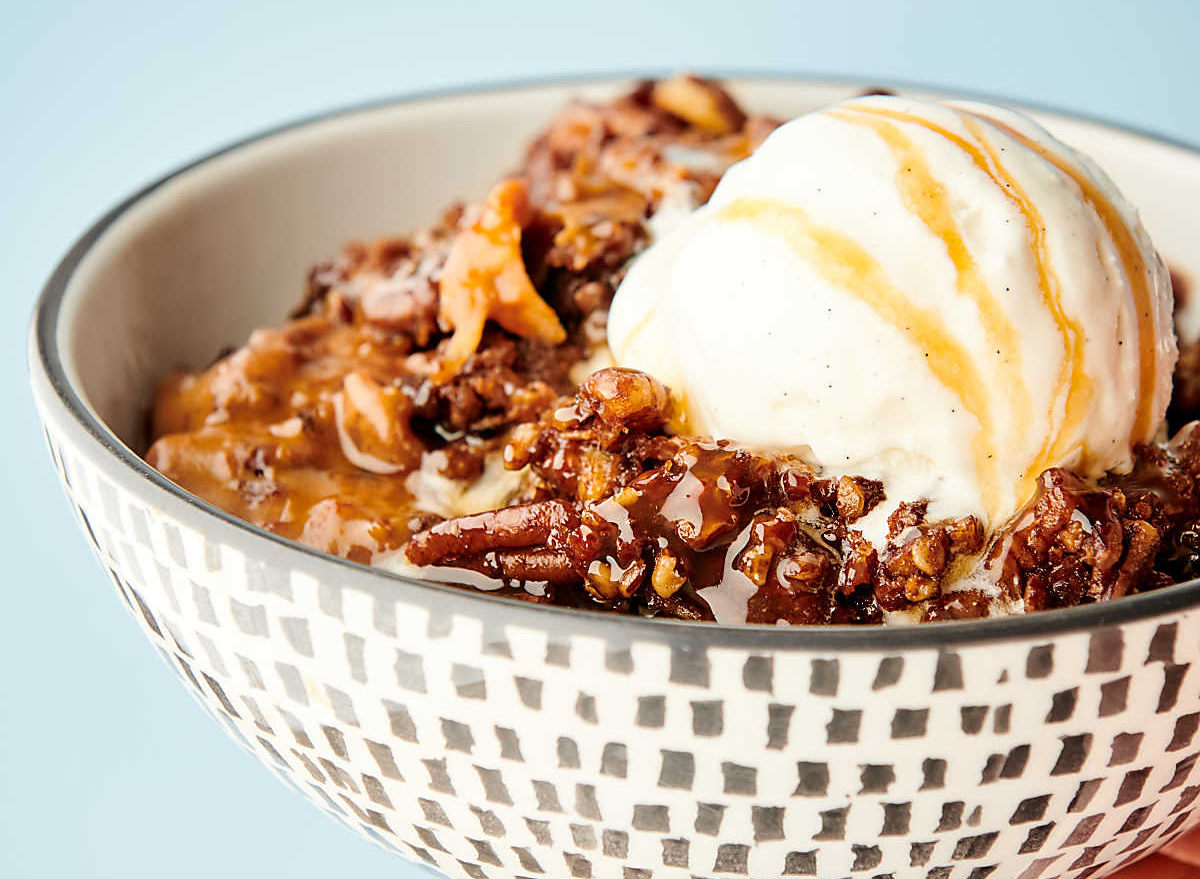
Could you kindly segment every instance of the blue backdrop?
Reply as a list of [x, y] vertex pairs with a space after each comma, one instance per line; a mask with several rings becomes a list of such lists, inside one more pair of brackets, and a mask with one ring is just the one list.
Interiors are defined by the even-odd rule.
[[1082, 110], [1200, 144], [1200, 103], [1195, 53], [1200, 36], [1200, 3], [1111, 0], [991, 0], [987, 3], [872, 0], [839, 3], [600, 0], [593, 2], [251, 2], [69, 2], [0, 0], [0, 307], [9, 336], [0, 347], [0, 538], [10, 566], [0, 610], [0, 876], [241, 877], [426, 876], [342, 829], [274, 780], [207, 718], [139, 635], [76, 532], [45, 456], [26, 384], [23, 334], [36, 289], [75, 235], [120, 197], [175, 165], [247, 133], [322, 109], [431, 87], [551, 74], [687, 67], [819, 72], [936, 83]]

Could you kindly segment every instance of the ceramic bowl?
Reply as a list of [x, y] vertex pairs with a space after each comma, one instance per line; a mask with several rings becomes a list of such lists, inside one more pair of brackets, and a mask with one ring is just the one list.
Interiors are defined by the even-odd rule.
[[[398, 578], [313, 552], [237, 521], [171, 484], [139, 460], [146, 404], [156, 380], [177, 363], [200, 365], [258, 325], [276, 323], [298, 297], [307, 266], [346, 241], [422, 225], [452, 198], [477, 195], [518, 156], [524, 140], [570, 96], [610, 94], [619, 83], [593, 82], [480, 90], [412, 99], [333, 114], [255, 137], [169, 175], [125, 201], [80, 238], [48, 282], [31, 329], [31, 371], [51, 455], [87, 540], [154, 647], [227, 732], [320, 808], [404, 857], [464, 879], [844, 876], [966, 879], [1102, 875], [1190, 828], [1199, 791], [1200, 674], [1189, 670], [1200, 653], [1200, 581], [1103, 605], [1008, 619], [880, 629], [733, 627], [643, 620], [540, 607]], [[1065, 115], [1036, 113], [1057, 135], [1095, 156], [1132, 198], [1168, 259], [1189, 273], [1200, 269], [1189, 213], [1200, 200], [1200, 155], [1180, 146]], [[747, 106], [788, 116], [852, 95], [863, 84], [745, 78], [732, 86]]]

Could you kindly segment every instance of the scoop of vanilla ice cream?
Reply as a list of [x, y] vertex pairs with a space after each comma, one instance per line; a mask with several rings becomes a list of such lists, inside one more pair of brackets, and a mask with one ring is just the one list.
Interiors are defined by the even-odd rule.
[[1100, 168], [1019, 113], [984, 104], [923, 102], [893, 97], [869, 97], [849, 101], [793, 120], [775, 131], [752, 156], [727, 172], [711, 200], [637, 258], [617, 293], [609, 317], [608, 339], [617, 363], [652, 373], [673, 388], [687, 431], [802, 453], [830, 473], [854, 473], [883, 481], [888, 501], [862, 523], [869, 539], [882, 540], [888, 514], [902, 501], [928, 499], [930, 518], [976, 514], [988, 528], [1003, 525], [1034, 493], [1039, 472], [1060, 465], [1091, 476], [1130, 468], [1132, 445], [1154, 439], [1164, 419], [1176, 354], [1169, 275], [1135, 212]]

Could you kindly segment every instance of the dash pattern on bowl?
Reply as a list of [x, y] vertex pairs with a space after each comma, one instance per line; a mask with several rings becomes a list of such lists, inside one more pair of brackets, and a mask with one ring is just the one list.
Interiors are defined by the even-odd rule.
[[[51, 454], [84, 533], [150, 643], [223, 728], [281, 778], [329, 814], [399, 855], [454, 877], [644, 879], [813, 876], [837, 879], [1042, 879], [1102, 876], [1186, 831], [1200, 819], [1200, 671], [1200, 580], [1096, 606], [1011, 619], [859, 631], [721, 627], [611, 617], [532, 606], [401, 580], [273, 539], [168, 484], [133, 454], [153, 383], [179, 362], [195, 363], [286, 309], [312, 258], [352, 237], [418, 225], [453, 197], [482, 190], [544, 120], [575, 93], [610, 94], [627, 83], [603, 81], [462, 92], [340, 113], [254, 138], [165, 177], [99, 220], [64, 259], [44, 291], [31, 340], [31, 375]], [[1067, 141], [1098, 158], [1137, 204], [1164, 253], [1194, 278], [1200, 276], [1190, 210], [1200, 196], [1200, 152], [1060, 114], [1037, 114]], [[846, 98], [867, 84], [758, 77], [731, 84], [746, 104], [787, 118]]]
[[656, 626], [625, 627], [621, 641], [511, 624], [487, 612], [441, 614], [437, 601], [403, 588], [368, 593], [291, 568], [281, 547], [250, 557], [238, 546], [216, 541], [116, 485], [64, 437], [48, 434], [51, 454], [84, 531], [124, 601], [157, 650], [228, 733], [317, 806], [384, 846], [451, 876], [634, 879], [731, 876], [924, 877], [931, 879], [1024, 879], [1101, 876], [1190, 828], [1200, 790], [1200, 680], [1187, 660], [1200, 640], [1200, 615], [1195, 610], [1096, 630], [937, 649], [819, 654], [803, 649], [755, 650], [705, 645], [701, 638], [638, 637]]

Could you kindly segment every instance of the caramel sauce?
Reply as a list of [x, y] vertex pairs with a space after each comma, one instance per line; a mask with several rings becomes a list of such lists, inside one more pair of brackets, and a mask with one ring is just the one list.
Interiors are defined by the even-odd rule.
[[831, 111], [831, 115], [848, 122], [871, 128], [884, 140], [898, 163], [896, 182], [906, 206], [946, 248], [956, 273], [956, 286], [960, 294], [970, 299], [977, 307], [990, 347], [1000, 355], [1007, 380], [1005, 387], [1015, 396], [1014, 405], [1015, 414], [1014, 437], [1023, 437], [1030, 426], [1030, 395], [1022, 373], [1020, 335], [1005, 313], [1002, 305], [983, 279], [974, 256], [966, 245], [959, 225], [952, 216], [946, 191], [929, 166], [922, 151], [896, 125], [870, 113], [868, 108], [852, 108], [862, 113], [861, 117], [846, 111]]
[[348, 460], [339, 439], [336, 401], [347, 375], [358, 371], [387, 387], [403, 376], [404, 349], [394, 349], [389, 339], [357, 325], [311, 316], [277, 329], [255, 331], [248, 345], [200, 374], [177, 373], [162, 384], [156, 395], [152, 430], [156, 440], [145, 455], [148, 462], [182, 487], [218, 507], [281, 536], [366, 563], [375, 552], [396, 548], [408, 537], [411, 496], [405, 485], [405, 472], [392, 475], [368, 472]]
[[443, 353], [434, 378], [442, 383], [455, 375], [480, 344], [486, 321], [490, 319], [517, 335], [554, 344], [564, 342], [566, 334], [555, 311], [542, 299], [527, 274], [521, 250], [522, 227], [529, 223], [531, 212], [525, 182], [510, 178], [498, 184], [491, 190], [485, 203], [462, 227], [447, 256], [440, 283], [439, 317], [455, 330]]
[[1139, 377], [1136, 418], [1130, 440], [1131, 445], [1149, 440], [1157, 427], [1153, 420], [1157, 358], [1157, 348], [1152, 299], [1149, 283], [1150, 270], [1135, 238], [1115, 207], [1090, 178], [1061, 157], [1009, 125], [980, 113], [965, 111], [997, 128], [1013, 139], [1032, 150], [1077, 184], [1085, 201], [1096, 213], [1104, 225], [1116, 249], [1134, 297], [1138, 323]]
[[[611, 394], [592, 393], [586, 417], [577, 395], [574, 424], [559, 424], [534, 487], [537, 499], [438, 523], [408, 493], [404, 476], [421, 461], [442, 478], [464, 482], [487, 478], [481, 454], [506, 426], [545, 427], [543, 412], [580, 353], [574, 322], [570, 343], [550, 350], [564, 328], [545, 301], [528, 296], [535, 277], [553, 303], [568, 293], [585, 316], [603, 306], [603, 296], [581, 297], [574, 285], [614, 287], [637, 242], [624, 242], [609, 266], [592, 262], [593, 249], [614, 244], [604, 227], [633, 222], [639, 209], [633, 198], [595, 199], [563, 212], [562, 261], [533, 257], [528, 272], [521, 264], [526, 184], [507, 180], [460, 227], [462, 246], [446, 267], [392, 276], [397, 262], [426, 248], [402, 239], [382, 240], [363, 266], [381, 282], [330, 290], [321, 276], [339, 276], [334, 264], [314, 269], [303, 311], [320, 310], [279, 329], [256, 331], [247, 345], [203, 371], [172, 375], [156, 393], [148, 461], [178, 483], [243, 519], [327, 552], [362, 562], [402, 545], [427, 548], [426, 562], [485, 575], [460, 582], [524, 601], [603, 609], [712, 621], [709, 603], [696, 590], [738, 577], [761, 588], [743, 601], [749, 623], [880, 623], [889, 557], [878, 553], [850, 526], [882, 499], [882, 485], [861, 479], [818, 480], [799, 460], [735, 449], [730, 443], [660, 435], [665, 391], [650, 376], [613, 378]], [[1187, 430], [1163, 449], [1137, 448], [1134, 471], [1036, 517], [1032, 508], [1020, 524], [1051, 528], [1064, 510], [1070, 517], [1061, 546], [1078, 570], [1097, 565], [1070, 547], [1080, 528], [1116, 510], [1138, 517], [1104, 521], [1115, 534], [1101, 549], [1141, 568], [1112, 582], [1100, 599], [1194, 576], [1200, 565], [1196, 519], [1197, 430]], [[968, 352], [942, 333], [936, 313], [916, 308], [857, 243], [784, 205], [748, 200], [731, 206], [730, 219], [757, 223], [787, 240], [822, 273], [926, 350], [935, 374], [979, 420], [976, 467], [984, 441], [997, 442]], [[571, 134], [561, 119], [533, 154], [553, 160], [582, 148], [554, 146], [554, 140], [632, 143], [649, 158], [625, 168], [646, 200], [654, 179], [684, 178], [662, 155], [662, 142], [689, 142], [695, 131], [675, 132], [680, 120], [645, 119], [644, 86], [611, 118], [603, 113]], [[953, 249], [963, 244], [928, 170], [903, 182], [912, 208]], [[966, 590], [927, 599], [925, 619], [966, 618], [998, 611], [989, 592]], [[690, 81], [702, 94], [680, 96], [673, 109], [702, 126], [719, 112], [734, 129], [741, 125], [710, 82]], [[439, 342], [448, 325], [457, 331], [439, 353], [478, 355], [468, 374], [446, 387], [431, 382]], [[715, 153], [746, 149], [774, 124], [766, 121], [703, 143]], [[529, 161], [529, 186], [538, 191], [574, 181], [563, 165]], [[905, 557], [917, 571], [941, 570], [947, 549], [921, 537]], [[1038, 566], [1028, 578], [1050, 579], [1049, 590], [1077, 604], [1095, 595], [1069, 592], [1079, 575]], [[954, 263], [965, 295], [988, 294], [964, 246]], [[503, 334], [476, 335], [487, 319], [543, 345], [519, 353]], [[970, 155], [1013, 195], [994, 151]], [[580, 582], [584, 564], [621, 588], [614, 596]], [[1157, 528], [1170, 550], [1157, 570], [1147, 571]], [[707, 197], [718, 171], [688, 181]], [[574, 492], [585, 477], [616, 489]], [[452, 211], [434, 236], [448, 235], [460, 215]], [[922, 505], [903, 526], [924, 528]], [[436, 321], [439, 276], [446, 310]], [[536, 253], [542, 244], [534, 233], [524, 250]], [[1028, 212], [1032, 241], [1041, 218]], [[1039, 269], [1049, 269], [1040, 237]]]
[[996, 433], [992, 411], [984, 384], [968, 349], [944, 329], [940, 313], [920, 306], [894, 285], [880, 266], [862, 246], [840, 231], [814, 224], [802, 208], [767, 199], [740, 198], [722, 208], [719, 215], [726, 220], [749, 223], [784, 240], [827, 281], [865, 304], [927, 356], [929, 367], [941, 384], [946, 387], [977, 420], [979, 428], [972, 446], [986, 509], [997, 507], [998, 484], [994, 466]]
[[610, 562], [623, 569], [634, 563], [641, 553], [641, 540], [646, 535], [655, 535], [660, 545], [684, 563], [691, 589], [703, 589], [720, 582], [724, 571], [725, 553], [710, 550], [731, 544], [756, 505], [748, 490], [726, 477], [740, 466], [744, 457], [737, 449], [718, 443], [694, 442], [679, 454], [674, 465], [649, 472], [633, 482], [622, 497], [592, 506], [591, 511], [615, 528], [615, 547]]
[[1080, 323], [1067, 316], [1062, 306], [1060, 283], [1050, 264], [1044, 224], [1039, 211], [1024, 190], [1002, 164], [993, 145], [987, 140], [981, 127], [974, 119], [964, 117], [964, 123], [985, 151], [999, 178], [997, 185], [1008, 194], [1024, 216], [1035, 258], [1044, 302], [1054, 319], [1063, 342], [1066, 355], [1056, 387], [1055, 400], [1065, 396], [1063, 420], [1058, 430], [1047, 438], [1034, 461], [1026, 471], [1027, 491], [1022, 491], [1022, 501], [1033, 495], [1037, 473], [1061, 463], [1073, 454], [1079, 442], [1071, 439], [1085, 416], [1094, 394], [1094, 384], [1084, 369], [1084, 345], [1085, 333]]
[[1020, 212], [1024, 219], [1044, 304], [1054, 321], [1063, 345], [1065, 356], [1055, 383], [1054, 400], [1064, 399], [1064, 414], [1059, 428], [1048, 435], [1033, 462], [1026, 468], [1016, 491], [1018, 504], [1026, 502], [1036, 492], [1036, 478], [1041, 471], [1061, 461], [1074, 450], [1066, 445], [1085, 415], [1094, 393], [1092, 382], [1084, 370], [1083, 329], [1062, 310], [1060, 283], [1051, 265], [1043, 221], [1036, 205], [1002, 163], [975, 120], [964, 117], [964, 123], [978, 142], [978, 146], [934, 122], [915, 115], [878, 107], [854, 107], [857, 111], [919, 126], [946, 139], [967, 155]]

